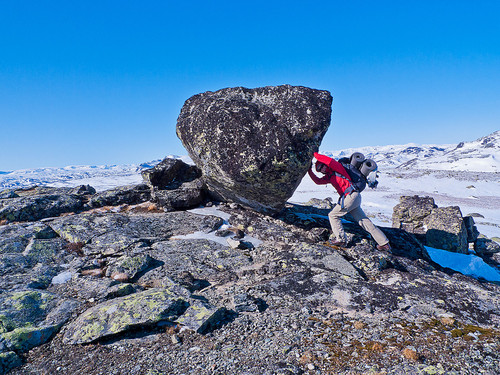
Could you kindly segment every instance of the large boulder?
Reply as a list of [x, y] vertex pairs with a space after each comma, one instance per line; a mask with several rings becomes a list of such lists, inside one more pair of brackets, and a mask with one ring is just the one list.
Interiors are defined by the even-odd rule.
[[249, 89], [240, 87], [223, 89], [215, 92], [206, 92], [193, 96], [186, 101], [179, 116], [177, 124], [177, 134], [194, 162], [203, 171], [209, 191], [218, 199], [234, 201], [243, 204], [263, 213], [274, 213], [280, 211], [294, 191], [309, 168], [311, 160], [330, 124], [332, 98], [329, 92], [302, 87], [282, 86]]

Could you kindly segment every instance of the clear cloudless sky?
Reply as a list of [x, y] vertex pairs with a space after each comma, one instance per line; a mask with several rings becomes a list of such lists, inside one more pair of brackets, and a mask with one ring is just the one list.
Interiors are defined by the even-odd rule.
[[175, 132], [176, 120], [184, 101], [194, 94], [235, 86], [254, 87], [287, 84], [330, 90], [334, 98], [331, 125], [321, 145], [322, 150], [405, 143], [444, 144], [473, 140], [500, 129], [500, 1], [421, 0], [365, 1], [361, 0], [267, 1], [132, 1], [120, 0], [78, 1], [2, 0], [0, 4], [0, 171], [53, 166], [142, 163], [172, 154], [187, 155]]

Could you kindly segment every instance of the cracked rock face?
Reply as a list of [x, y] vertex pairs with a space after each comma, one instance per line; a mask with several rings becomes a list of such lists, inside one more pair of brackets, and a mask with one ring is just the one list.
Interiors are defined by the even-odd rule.
[[291, 196], [309, 167], [313, 154], [317, 150], [330, 124], [332, 98], [329, 92], [302, 87], [283, 86], [248, 89], [240, 87], [223, 89], [215, 92], [207, 92], [193, 96], [186, 101], [179, 116], [177, 124], [177, 134], [194, 162], [202, 171], [210, 191], [214, 196], [244, 204], [262, 213], [272, 213], [280, 211], [287, 199]]

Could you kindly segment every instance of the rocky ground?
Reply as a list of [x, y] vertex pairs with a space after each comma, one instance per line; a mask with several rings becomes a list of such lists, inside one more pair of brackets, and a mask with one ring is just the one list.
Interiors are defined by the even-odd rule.
[[[346, 248], [333, 248], [324, 243], [328, 233], [325, 207], [288, 205], [280, 215], [270, 217], [235, 204], [213, 203], [221, 217], [160, 209], [142, 187], [131, 187], [100, 195], [88, 188], [2, 192], [0, 212], [7, 212], [0, 228], [0, 372], [12, 374], [349, 374], [500, 374], [500, 285], [480, 281], [443, 269], [428, 259], [424, 248], [409, 233], [393, 228], [382, 228], [394, 246], [391, 253], [377, 251], [373, 240], [355, 224], [345, 223], [350, 242]], [[223, 239], [230, 239], [227, 246], [202, 237], [216, 233]], [[178, 237], [193, 233], [200, 234], [191, 238]]]

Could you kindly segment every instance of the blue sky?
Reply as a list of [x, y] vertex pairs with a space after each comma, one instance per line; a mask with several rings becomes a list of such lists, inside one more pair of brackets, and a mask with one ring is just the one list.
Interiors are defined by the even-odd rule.
[[288, 84], [329, 90], [334, 97], [332, 123], [320, 149], [327, 150], [374, 145], [417, 143], [456, 143], [475, 139], [500, 129], [500, 1], [382, 1], [206, 1], [0, 1], [0, 171], [53, 166], [138, 163], [161, 158], [169, 154], [187, 154], [175, 134], [176, 120], [184, 101], [194, 94], [235, 86], [253, 87]]

